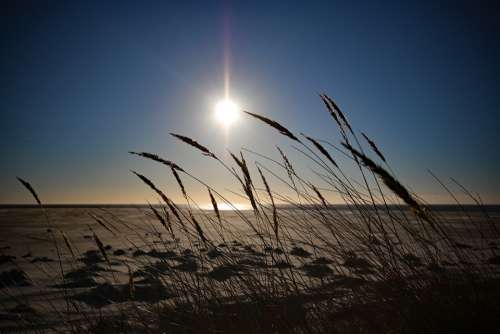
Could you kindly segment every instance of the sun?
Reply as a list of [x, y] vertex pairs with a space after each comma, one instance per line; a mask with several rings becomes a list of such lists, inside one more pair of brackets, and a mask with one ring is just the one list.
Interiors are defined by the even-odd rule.
[[215, 107], [215, 116], [216, 120], [226, 127], [226, 128], [233, 124], [239, 118], [240, 114], [240, 108], [232, 101], [228, 99], [225, 99], [218, 102]]

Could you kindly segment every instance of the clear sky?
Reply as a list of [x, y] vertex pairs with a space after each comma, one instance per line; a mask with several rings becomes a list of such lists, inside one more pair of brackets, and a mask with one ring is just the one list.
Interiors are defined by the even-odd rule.
[[[336, 128], [316, 94], [324, 91], [334, 97], [358, 130], [364, 131], [376, 140], [405, 184], [433, 202], [450, 202], [426, 171], [427, 167], [443, 178], [455, 177], [489, 203], [500, 203], [500, 16], [497, 1], [393, 1], [240, 1], [1, 1], [0, 24], [0, 203], [24, 203], [32, 201], [14, 178], [18, 175], [31, 181], [47, 203], [142, 203], [152, 198], [151, 192], [129, 172], [132, 168], [150, 176], [176, 198], [180, 198], [168, 170], [129, 155], [130, 150], [148, 151], [161, 154], [222, 188], [238, 188], [218, 166], [168, 135], [172, 131], [191, 136], [222, 155], [226, 146], [236, 151], [242, 145], [276, 157], [275, 143], [291, 150], [289, 143], [269, 128], [247, 118], [240, 119], [230, 130], [228, 138], [213, 116], [214, 105], [224, 94], [224, 60], [230, 59], [230, 96], [244, 108], [277, 119], [294, 131], [302, 131], [324, 139], [338, 140]], [[194, 194], [202, 202], [207, 202], [205, 192]]]

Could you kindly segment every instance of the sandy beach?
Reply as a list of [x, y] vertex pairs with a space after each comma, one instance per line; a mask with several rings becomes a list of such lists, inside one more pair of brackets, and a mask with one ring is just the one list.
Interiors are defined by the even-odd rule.
[[[339, 260], [328, 258], [313, 246], [317, 241], [290, 243], [285, 250], [264, 248], [234, 211], [222, 211], [224, 224], [230, 226], [216, 247], [208, 247], [200, 243], [194, 244], [183, 238], [174, 240], [159, 222], [152, 216], [148, 207], [111, 207], [105, 208], [60, 207], [46, 209], [49, 225], [43, 212], [37, 208], [0, 208], [1, 285], [0, 310], [0, 326], [2, 330], [21, 330], [37, 324], [41, 329], [61, 325], [60, 309], [65, 309], [65, 294], [69, 294], [74, 304], [65, 311], [71, 321], [82, 321], [86, 317], [104, 313], [115, 314], [124, 308], [132, 307], [128, 289], [132, 278], [135, 290], [134, 303], [160, 304], [176, 297], [176, 293], [164, 283], [177, 281], [171, 275], [172, 268], [188, 277], [204, 276], [213, 281], [214, 286], [220, 285], [241, 273], [243, 268], [250, 269], [266, 280], [266, 274], [285, 269], [289, 266], [298, 267], [304, 281], [319, 281], [336, 284], [339, 293], [346, 287], [358, 284], [371, 276], [371, 263], [356, 260], [363, 251], [363, 246], [353, 250], [352, 260], [343, 259], [342, 266], [332, 265]], [[446, 207], [439, 211], [462, 241], [460, 247], [473, 249], [478, 262], [498, 261], [491, 251], [500, 247], [500, 240], [480, 238], [480, 233], [489, 229], [479, 210], [470, 212], [481, 229], [471, 230], [466, 216], [456, 207]], [[195, 214], [209, 237], [215, 239], [216, 231], [204, 218], [215, 214], [210, 211]], [[60, 249], [61, 267], [51, 236], [51, 230], [63, 231], [70, 243], [75, 254], [71, 254], [62, 235], [55, 234]], [[500, 223], [500, 207], [489, 207], [489, 212], [496, 225]], [[99, 236], [107, 258], [104, 257], [94, 238], [94, 233]], [[234, 261], [231, 265], [221, 260], [225, 253], [230, 253]], [[456, 264], [449, 258], [442, 266], [452, 269]], [[96, 218], [112, 223], [98, 224]], [[65, 279], [61, 280], [61, 268]], [[421, 261], [416, 257], [413, 261]]]

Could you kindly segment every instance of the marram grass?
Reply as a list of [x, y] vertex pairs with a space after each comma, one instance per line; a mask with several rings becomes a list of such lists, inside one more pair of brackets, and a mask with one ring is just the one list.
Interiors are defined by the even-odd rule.
[[[382, 150], [374, 140], [361, 133], [361, 141], [344, 113], [329, 95], [321, 94], [321, 98], [342, 138], [341, 147], [311, 134], [301, 134], [308, 141], [303, 141], [284, 125], [257, 113], [245, 113], [291, 140], [291, 148], [313, 169], [315, 177], [297, 168], [284, 149], [278, 147], [278, 158], [267, 157], [247, 149], [237, 154], [229, 152], [234, 165], [219, 159], [209, 148], [187, 136], [173, 133], [174, 137], [217, 162], [233, 179], [251, 208], [246, 211], [239, 210], [216, 187], [192, 174], [186, 167], [149, 152], [129, 152], [134, 155], [165, 165], [171, 172], [186, 203], [182, 206], [173, 202], [148, 176], [132, 171], [159, 198], [160, 204], [149, 206], [146, 213], [152, 237], [146, 238], [140, 232], [112, 215], [92, 217], [102, 229], [91, 229], [95, 249], [81, 253], [64, 231], [53, 232], [53, 245], [57, 250], [64, 304], [48, 306], [59, 321], [26, 320], [22, 328], [36, 332], [53, 331], [75, 333], [416, 333], [477, 332], [496, 330], [500, 312], [498, 271], [499, 257], [497, 247], [471, 246], [467, 234], [458, 234], [448, 219], [405, 186], [393, 172]], [[495, 221], [484, 206], [480, 224], [474, 220], [458, 202], [457, 208], [462, 209], [467, 231], [480, 235], [476, 245], [493, 245], [500, 239]], [[195, 181], [205, 192], [213, 210], [201, 210], [183, 180]], [[106, 233], [131, 249], [131, 255], [107, 249], [100, 233]], [[67, 282], [74, 277], [87, 277], [91, 283], [85, 291], [71, 289]], [[39, 196], [27, 181], [19, 179], [45, 213], [50, 228], [50, 220]], [[96, 269], [112, 272], [104, 282], [92, 282]], [[63, 243], [71, 254], [70, 260], [63, 260], [60, 254]], [[328, 193], [343, 200], [342, 207], [330, 203]], [[123, 266], [124, 281], [120, 279], [115, 267]], [[287, 192], [273, 190], [273, 183], [287, 188]], [[480, 205], [480, 199], [467, 192], [473, 201]], [[124, 232], [137, 234], [134, 242]], [[69, 271], [62, 266], [63, 261], [70, 262]], [[234, 208], [230, 215], [220, 207]], [[356, 177], [350, 176], [352, 170], [360, 171]]]

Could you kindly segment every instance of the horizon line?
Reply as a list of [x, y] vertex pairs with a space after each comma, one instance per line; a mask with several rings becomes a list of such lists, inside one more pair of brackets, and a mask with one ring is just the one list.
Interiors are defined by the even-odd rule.
[[[82, 207], [149, 207], [150, 205], [154, 207], [161, 206], [164, 204], [133, 203], [52, 203], [48, 204], [42, 204], [43, 207], [77, 207], [75, 208]], [[464, 204], [450, 203], [430, 203], [424, 205], [434, 207], [439, 206], [460, 207], [458, 206], [469, 207], [476, 207], [480, 206], [489, 207], [500, 206], [500, 203], [487, 203], [483, 204], [469, 203]], [[36, 208], [41, 207], [37, 204], [29, 203], [0, 203], [0, 208]], [[328, 207], [338, 207], [349, 206], [349, 204], [341, 203], [329, 203]], [[408, 205], [402, 203], [394, 203], [386, 205], [390, 207], [401, 206], [403, 207]], [[285, 207], [293, 205], [284, 203], [282, 204], [276, 204], [277, 207]], [[186, 203], [176, 203], [176, 205], [182, 206], [186, 205]], [[360, 205], [367, 206], [371, 206], [374, 204], [369, 203]], [[382, 203], [380, 204], [376, 204], [376, 206], [386, 206]], [[302, 206], [314, 206], [314, 204], [310, 204]], [[206, 210], [206, 208], [202, 208], [200, 209]], [[248, 209], [251, 209], [250, 205]], [[242, 210], [247, 210], [246, 208]]]

